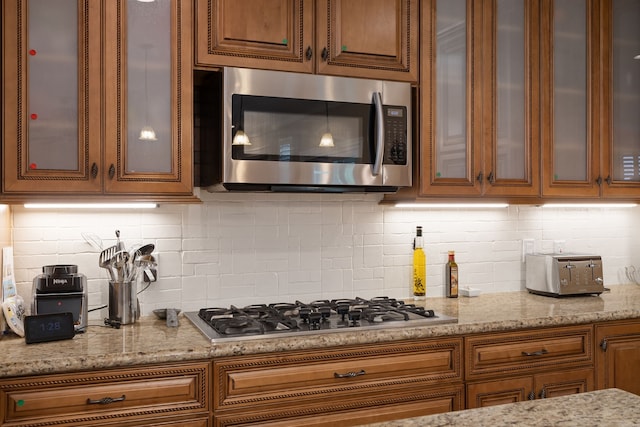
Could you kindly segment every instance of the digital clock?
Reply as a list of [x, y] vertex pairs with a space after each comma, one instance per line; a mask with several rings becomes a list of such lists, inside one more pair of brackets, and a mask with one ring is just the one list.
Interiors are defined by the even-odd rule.
[[69, 312], [55, 313], [25, 316], [24, 321], [25, 339], [27, 344], [68, 339], [73, 338], [75, 334], [74, 325], [73, 314]]

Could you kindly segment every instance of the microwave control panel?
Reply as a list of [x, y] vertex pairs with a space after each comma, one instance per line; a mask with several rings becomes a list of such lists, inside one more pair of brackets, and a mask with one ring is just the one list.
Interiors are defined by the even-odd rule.
[[408, 152], [407, 145], [407, 111], [406, 107], [398, 106], [390, 106], [384, 105], [385, 151], [383, 161], [384, 164], [389, 164], [406, 165]]

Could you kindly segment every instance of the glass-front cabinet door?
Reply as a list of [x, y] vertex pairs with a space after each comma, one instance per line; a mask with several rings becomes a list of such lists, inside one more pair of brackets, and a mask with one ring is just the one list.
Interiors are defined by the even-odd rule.
[[432, 0], [423, 3], [422, 59], [421, 82], [422, 91], [421, 122], [422, 129], [420, 142], [421, 146], [420, 195], [428, 196], [435, 195], [479, 195], [482, 191], [482, 182], [476, 179], [482, 170], [481, 127], [482, 112], [480, 108], [473, 108], [480, 98], [479, 81], [472, 81], [479, 74], [474, 71], [479, 47], [473, 34], [481, 31], [480, 18], [478, 3], [466, 0]]
[[603, 95], [608, 102], [603, 103], [604, 108], [602, 133], [603, 153], [603, 195], [613, 197], [637, 197], [640, 192], [640, 14], [640, 2], [636, 0], [604, 0], [602, 12], [603, 36]]
[[192, 0], [13, 0], [2, 2], [3, 60], [3, 190], [5, 194], [90, 196], [98, 194], [133, 195], [138, 198], [154, 198], [158, 195], [193, 197], [192, 155]]
[[151, 194], [156, 193], [191, 194], [193, 182], [192, 173], [192, 71], [191, 32], [192, 2], [188, 0], [158, 0], [150, 1], [128, 0], [110, 0], [105, 2], [105, 163], [105, 192], [110, 193], [128, 193]]
[[2, 2], [3, 64], [3, 191], [10, 194], [36, 192], [62, 193], [75, 192], [101, 192], [102, 180], [100, 173], [100, 72], [100, 3], [92, 0], [13, 0]]
[[539, 190], [538, 109], [531, 107], [538, 104], [538, 75], [536, 71], [538, 48], [536, 27], [539, 15], [537, 3], [527, 0], [435, 0], [425, 3], [423, 10], [422, 69], [421, 74], [422, 96], [422, 121], [420, 196], [538, 196]]
[[542, 27], [542, 105], [543, 177], [543, 196], [584, 197], [599, 197], [602, 178], [599, 166], [599, 119], [598, 115], [600, 70], [598, 66], [598, 29], [594, 23], [598, 16], [596, 0], [543, 0], [541, 17]]

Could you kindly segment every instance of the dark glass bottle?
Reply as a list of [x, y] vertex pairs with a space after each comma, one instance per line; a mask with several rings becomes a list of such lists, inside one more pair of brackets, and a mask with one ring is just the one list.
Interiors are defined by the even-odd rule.
[[458, 298], [458, 279], [459, 277], [458, 266], [455, 260], [455, 251], [448, 251], [448, 261], [446, 265], [446, 296], [452, 298]]

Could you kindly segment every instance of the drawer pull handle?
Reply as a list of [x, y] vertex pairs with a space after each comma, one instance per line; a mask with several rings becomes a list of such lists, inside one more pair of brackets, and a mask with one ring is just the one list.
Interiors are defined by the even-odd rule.
[[534, 352], [524, 352], [523, 350], [522, 355], [525, 356], [539, 356], [547, 354], [549, 352], [545, 349], [542, 349], [542, 350]]
[[99, 400], [87, 399], [87, 404], [98, 404], [103, 405], [110, 404], [116, 402], [124, 401], [127, 397], [123, 394], [122, 396], [117, 398], [105, 397]]
[[343, 374], [335, 373], [334, 372], [334, 377], [337, 378], [350, 378], [364, 375], [367, 373], [363, 370], [358, 371], [360, 372], [348, 372]]

